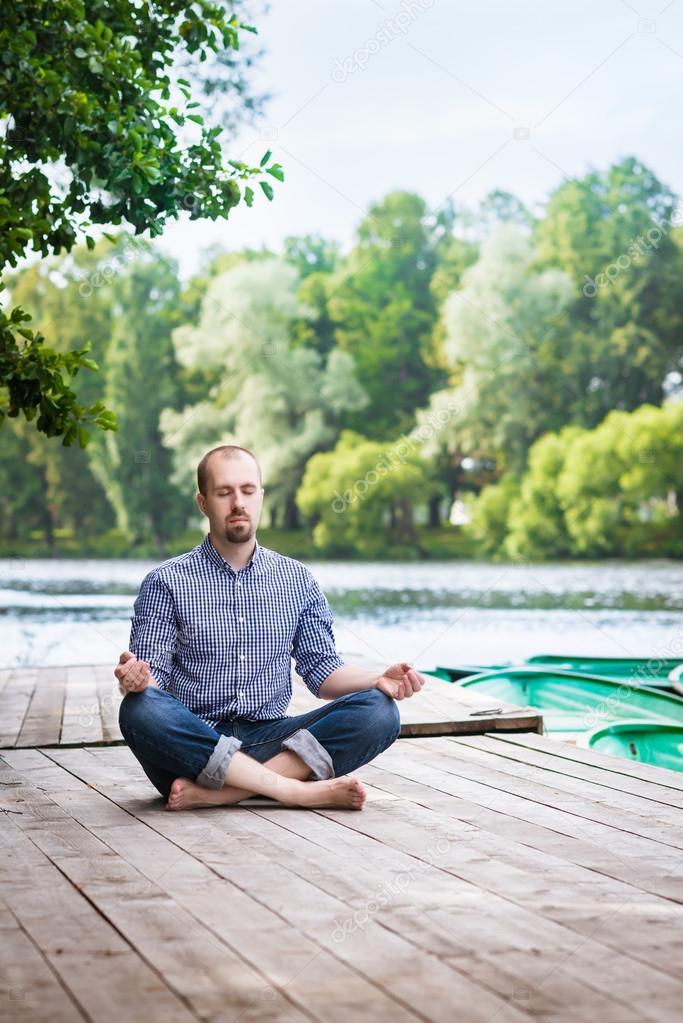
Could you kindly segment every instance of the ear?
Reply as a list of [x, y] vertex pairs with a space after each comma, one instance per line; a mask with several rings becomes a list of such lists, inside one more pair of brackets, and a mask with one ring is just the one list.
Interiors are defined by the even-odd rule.
[[203, 515], [207, 515], [205, 499], [203, 495], [199, 491], [196, 495], [196, 501], [199, 508]]

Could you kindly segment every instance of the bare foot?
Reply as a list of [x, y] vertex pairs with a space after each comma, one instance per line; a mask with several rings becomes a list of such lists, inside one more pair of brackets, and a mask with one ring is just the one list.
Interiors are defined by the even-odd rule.
[[180, 810], [229, 804], [235, 801], [233, 789], [225, 787], [221, 789], [211, 789], [198, 785], [189, 779], [177, 778], [172, 785], [166, 806], [167, 810]]
[[[279, 801], [287, 805], [313, 808], [338, 807], [361, 810], [366, 797], [366, 792], [361, 782], [354, 778], [342, 777], [327, 780], [315, 781], [300, 781], [282, 778], [282, 786], [279, 792]], [[172, 785], [165, 809], [173, 811], [232, 804], [250, 794], [232, 787], [225, 787], [221, 789], [211, 789], [198, 785], [189, 779], [177, 778]]]
[[301, 784], [301, 791], [296, 793], [295, 802], [288, 800], [289, 805], [298, 805], [304, 807], [342, 807], [358, 810], [362, 809], [366, 796], [366, 792], [362, 783], [357, 778], [341, 777], [327, 780], [315, 781], [309, 781]]

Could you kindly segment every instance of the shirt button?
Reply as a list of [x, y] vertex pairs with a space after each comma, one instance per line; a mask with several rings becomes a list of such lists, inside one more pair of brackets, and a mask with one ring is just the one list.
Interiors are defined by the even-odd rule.
[[240, 658], [243, 660], [245, 660], [245, 654], [240, 654]]
[[242, 624], [243, 623], [245, 619], [242, 617], [240, 617], [239, 620]]

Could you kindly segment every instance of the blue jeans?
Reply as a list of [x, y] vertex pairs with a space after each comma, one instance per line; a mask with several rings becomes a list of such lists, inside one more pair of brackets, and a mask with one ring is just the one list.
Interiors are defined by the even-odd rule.
[[400, 716], [395, 701], [379, 690], [368, 689], [345, 695], [304, 714], [263, 721], [240, 719], [218, 723], [214, 728], [192, 712], [173, 695], [149, 685], [143, 692], [126, 694], [120, 706], [119, 723], [124, 739], [152, 783], [166, 799], [177, 777], [189, 778], [208, 788], [221, 789], [232, 756], [237, 749], [260, 762], [265, 762], [284, 749], [293, 750], [310, 767], [312, 778], [322, 779], [343, 775], [372, 760], [396, 740], [400, 730]]

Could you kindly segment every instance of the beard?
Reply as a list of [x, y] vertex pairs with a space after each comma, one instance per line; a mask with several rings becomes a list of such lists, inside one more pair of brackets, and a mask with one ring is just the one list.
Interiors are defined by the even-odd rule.
[[251, 521], [246, 521], [241, 523], [231, 524], [226, 518], [225, 527], [225, 539], [232, 543], [243, 543], [248, 541], [253, 538], [254, 534], [252, 527]]

